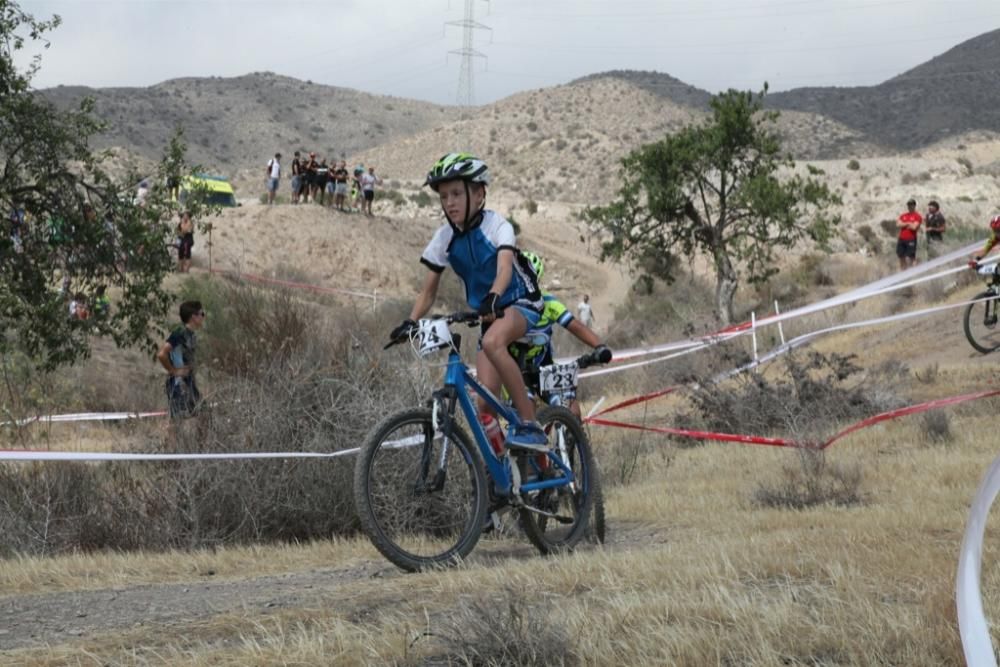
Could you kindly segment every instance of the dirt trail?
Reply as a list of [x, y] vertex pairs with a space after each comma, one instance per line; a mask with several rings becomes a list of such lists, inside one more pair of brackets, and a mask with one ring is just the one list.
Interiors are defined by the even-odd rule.
[[[349, 613], [355, 608], [376, 609], [385, 594], [378, 591], [383, 581], [408, 576], [384, 560], [374, 558], [351, 567], [327, 568], [234, 580], [217, 581], [207, 577], [181, 583], [108, 588], [84, 591], [0, 597], [0, 659], [5, 651], [91, 640], [141, 627], [170, 626], [170, 635], [183, 635], [183, 628], [196, 625], [210, 618], [236, 612], [267, 614], [271, 610], [309, 608], [321, 604]], [[483, 539], [469, 559], [472, 564], [499, 559], [523, 560], [540, 557], [530, 545], [516, 535], [508, 539]], [[611, 524], [605, 548], [619, 550], [658, 542], [649, 528]]]

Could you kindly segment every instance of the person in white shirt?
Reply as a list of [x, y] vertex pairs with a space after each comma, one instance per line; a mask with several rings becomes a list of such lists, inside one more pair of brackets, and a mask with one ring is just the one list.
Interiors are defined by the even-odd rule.
[[374, 197], [374, 191], [376, 184], [381, 184], [383, 180], [374, 174], [374, 167], [369, 167], [368, 172], [361, 174], [359, 181], [363, 195], [362, 212], [366, 213], [370, 217], [372, 214], [372, 204]]
[[589, 303], [589, 295], [584, 294], [581, 302], [577, 304], [577, 318], [584, 326], [591, 327], [595, 320], [591, 306]]
[[273, 159], [269, 160], [267, 164], [267, 175], [268, 205], [273, 204], [276, 194], [281, 170], [280, 163], [281, 153], [276, 153]]

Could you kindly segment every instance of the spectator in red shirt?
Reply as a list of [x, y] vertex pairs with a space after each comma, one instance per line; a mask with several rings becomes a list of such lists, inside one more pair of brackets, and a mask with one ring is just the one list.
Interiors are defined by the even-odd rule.
[[924, 218], [916, 210], [916, 202], [913, 198], [907, 202], [907, 211], [900, 215], [897, 222], [899, 233], [897, 244], [896, 253], [900, 263], [900, 271], [916, 264], [917, 235]]

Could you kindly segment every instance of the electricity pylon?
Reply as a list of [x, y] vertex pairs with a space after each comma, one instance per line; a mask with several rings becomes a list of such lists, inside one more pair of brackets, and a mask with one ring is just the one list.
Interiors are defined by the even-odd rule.
[[457, 105], [466, 107], [474, 105], [474, 81], [473, 58], [480, 58], [487, 59], [486, 55], [474, 49], [473, 31], [477, 29], [482, 30], [488, 30], [492, 32], [491, 28], [474, 20], [474, 0], [465, 0], [464, 18], [460, 21], [449, 21], [444, 24], [458, 26], [463, 28], [463, 48], [449, 51], [462, 57], [457, 95]]

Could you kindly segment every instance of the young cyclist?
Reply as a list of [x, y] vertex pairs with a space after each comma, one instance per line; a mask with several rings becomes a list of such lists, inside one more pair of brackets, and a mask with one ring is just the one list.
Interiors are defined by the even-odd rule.
[[[582, 342], [590, 346], [597, 352], [602, 363], [611, 362], [612, 352], [600, 339], [593, 330], [574, 317], [571, 311], [553, 295], [543, 292], [543, 312], [537, 324], [529, 330], [525, 336], [511, 344], [508, 349], [513, 358], [518, 362], [533, 390], [537, 391], [539, 383], [539, 372], [542, 367], [553, 363], [554, 358], [552, 342], [553, 329], [555, 324], [561, 325]], [[538, 255], [532, 252], [522, 253], [529, 261], [540, 284], [544, 271], [544, 263]], [[579, 419], [581, 416], [579, 406], [574, 395], [568, 407]]]
[[984, 257], [990, 253], [994, 247], [1000, 244], [1000, 214], [992, 218], [989, 223], [990, 229], [990, 235], [986, 242], [983, 251], [977, 255], [973, 256], [969, 263], [970, 267], [976, 269], [978, 268], [978, 262]]
[[[392, 331], [391, 338], [395, 340], [406, 336], [434, 304], [443, 270], [450, 265], [463, 282], [468, 305], [483, 316], [483, 332], [476, 360], [478, 380], [493, 393], [499, 395], [501, 384], [506, 388], [524, 425], [511, 427], [507, 435], [506, 446], [543, 451], [547, 449], [547, 437], [535, 420], [534, 404], [529, 398], [518, 365], [507, 351], [508, 345], [524, 335], [539, 319], [542, 308], [541, 294], [530, 265], [517, 249], [513, 226], [496, 212], [485, 208], [486, 187], [491, 180], [487, 165], [480, 159], [465, 153], [451, 153], [441, 158], [430, 170], [425, 181], [438, 195], [448, 222], [438, 229], [424, 251], [420, 260], [428, 269], [421, 291], [411, 310], [410, 317]], [[481, 401], [480, 411], [489, 411]]]

